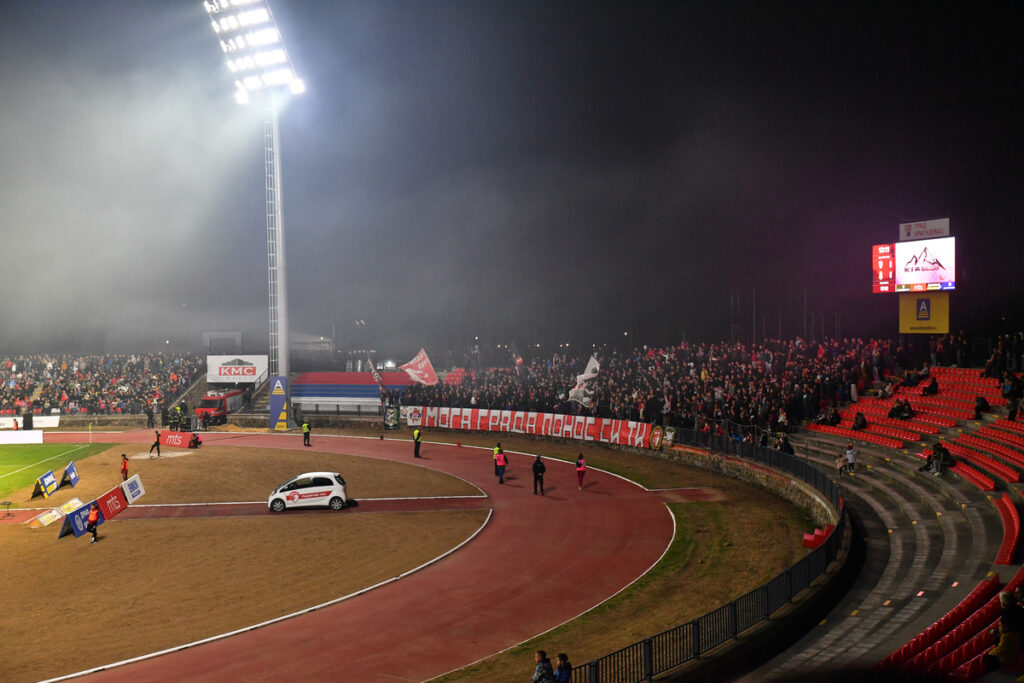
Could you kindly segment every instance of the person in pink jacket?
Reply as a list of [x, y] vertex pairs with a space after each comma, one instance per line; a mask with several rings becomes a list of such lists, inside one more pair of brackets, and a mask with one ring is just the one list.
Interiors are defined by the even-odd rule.
[[575, 463], [576, 470], [578, 481], [579, 490], [582, 490], [583, 482], [586, 470], [586, 463], [582, 453], [580, 453]]
[[496, 473], [498, 477], [498, 484], [504, 484], [504, 475], [508, 461], [506, 454], [499, 448], [495, 456]]

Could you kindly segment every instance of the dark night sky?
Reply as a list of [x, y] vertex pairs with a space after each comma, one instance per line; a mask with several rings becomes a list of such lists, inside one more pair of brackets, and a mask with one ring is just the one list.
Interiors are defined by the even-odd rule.
[[[336, 324], [339, 345], [368, 344], [398, 356], [449, 343], [603, 341], [629, 331], [642, 343], [728, 337], [730, 290], [742, 295], [738, 318], [749, 336], [751, 293], [756, 285], [759, 323], [791, 335], [803, 331], [803, 288], [815, 313], [842, 311], [843, 334], [895, 334], [896, 298], [870, 294], [870, 244], [897, 240], [898, 222], [948, 216], [958, 241], [958, 290], [952, 297], [953, 324], [979, 332], [996, 329], [1005, 314], [1012, 329], [1021, 329], [1021, 154], [1020, 95], [1024, 60], [1009, 5], [980, 4], [953, 9], [927, 4], [805, 3], [278, 1], [272, 4], [296, 66], [310, 88], [281, 115], [284, 202], [292, 331], [328, 335]], [[169, 338], [184, 346], [205, 330], [244, 330], [253, 349], [266, 343], [266, 264], [260, 108], [235, 105], [230, 78], [200, 2], [0, 2], [0, 136], [0, 254], [0, 351], [138, 349]]]

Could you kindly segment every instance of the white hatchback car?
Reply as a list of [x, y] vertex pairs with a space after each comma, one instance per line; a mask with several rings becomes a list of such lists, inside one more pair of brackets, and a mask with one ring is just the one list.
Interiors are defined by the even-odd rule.
[[303, 507], [325, 506], [333, 510], [342, 510], [348, 506], [345, 481], [338, 472], [312, 472], [300, 475], [274, 489], [267, 500], [271, 512], [281, 512], [288, 508]]

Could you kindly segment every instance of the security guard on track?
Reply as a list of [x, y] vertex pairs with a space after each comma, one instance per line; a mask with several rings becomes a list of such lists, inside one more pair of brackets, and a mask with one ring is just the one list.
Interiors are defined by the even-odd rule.
[[311, 427], [308, 421], [304, 419], [302, 425], [303, 441], [303, 445], [307, 447], [311, 446], [310, 441]]
[[422, 431], [417, 427], [413, 430], [414, 450], [414, 458], [421, 458], [420, 453], [420, 448], [422, 437]]

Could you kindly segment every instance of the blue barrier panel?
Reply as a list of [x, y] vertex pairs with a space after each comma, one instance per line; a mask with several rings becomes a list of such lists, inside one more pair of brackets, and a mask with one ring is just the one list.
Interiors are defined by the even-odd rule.
[[[95, 500], [83, 505], [65, 516], [58, 538], [60, 538], [72, 532], [77, 538], [88, 533], [86, 529], [90, 508]], [[103, 524], [105, 520], [101, 510], [100, 512], [97, 526]]]
[[75, 487], [79, 481], [80, 477], [74, 462], [70, 461], [66, 467], [60, 482], [59, 487], [69, 484], [71, 487]]

